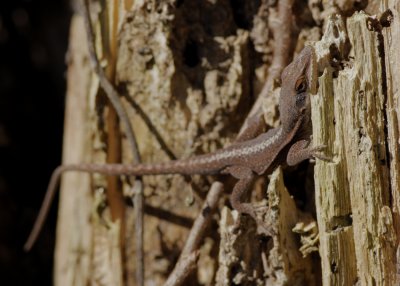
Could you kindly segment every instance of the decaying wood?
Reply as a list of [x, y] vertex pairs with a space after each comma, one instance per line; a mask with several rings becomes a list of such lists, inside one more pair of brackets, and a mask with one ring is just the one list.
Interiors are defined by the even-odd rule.
[[[278, 170], [272, 175], [255, 183], [252, 200], [258, 200], [259, 212], [275, 231], [271, 238], [255, 228], [253, 220], [244, 217], [237, 233], [237, 217], [222, 199], [203, 244], [193, 249], [175, 266], [189, 232], [190, 222], [199, 215], [209, 185], [214, 179], [195, 176], [191, 184], [181, 176], [152, 176], [144, 178], [146, 204], [164, 214], [163, 218], [146, 215], [144, 237], [146, 274], [144, 285], [162, 285], [175, 267], [179, 270], [195, 269], [189, 278], [193, 285], [370, 285], [395, 285], [395, 257], [400, 229], [399, 96], [396, 86], [400, 80], [398, 47], [400, 43], [399, 7], [395, 0], [388, 0], [383, 6], [392, 9], [393, 21], [357, 14], [346, 20], [347, 25], [329, 26], [328, 11], [334, 9], [348, 15], [354, 13], [355, 0], [328, 2], [319, 7], [314, 0], [308, 2], [315, 20], [327, 29], [330, 39], [316, 43], [321, 73], [318, 95], [312, 96], [314, 144], [327, 144], [327, 154], [333, 158], [332, 162], [317, 161], [315, 169], [316, 211], [319, 233], [313, 216], [311, 196], [306, 198], [301, 212], [285, 186], [282, 173], [297, 171]], [[213, 151], [232, 141], [255, 100], [255, 91], [260, 84], [255, 69], [269, 70], [260, 59], [282, 64], [289, 59], [274, 59], [270, 52], [283, 47], [271, 44], [270, 34], [279, 35], [279, 26], [270, 27], [276, 15], [269, 10], [279, 9], [270, 1], [260, 1], [260, 7], [247, 1], [242, 7], [232, 7], [234, 1], [150, 1], [124, 1], [124, 5], [110, 11], [93, 0], [92, 14], [108, 13], [108, 20], [119, 19], [116, 23], [102, 23], [97, 27], [96, 38], [104, 68], [115, 65], [114, 80], [137, 136], [140, 154], [145, 162], [158, 162]], [[121, 231], [121, 220], [114, 222], [109, 203], [102, 192], [109, 187], [104, 177], [72, 173], [63, 178], [57, 238], [55, 285], [135, 285], [134, 273], [137, 268], [134, 229], [134, 203], [125, 205], [126, 230]], [[107, 120], [109, 114], [99, 93], [99, 83], [91, 71], [87, 60], [86, 39], [81, 18], [76, 16], [72, 19], [69, 58], [68, 87], [64, 145], [64, 162], [105, 162], [112, 122]], [[264, 115], [271, 127], [277, 124], [277, 100], [280, 88], [272, 90], [276, 81], [271, 79]], [[118, 39], [112, 42], [116, 62], [109, 62], [107, 55], [102, 55], [101, 38], [108, 28], [113, 27]], [[121, 127], [121, 154], [123, 162], [132, 163], [132, 153]], [[125, 198], [132, 198], [132, 186], [123, 178], [122, 190]], [[349, 47], [345, 42], [347, 29], [350, 42], [350, 56], [347, 60], [331, 57], [345, 54]], [[257, 19], [252, 27], [237, 21], [238, 16], [244, 19]], [[172, 280], [184, 283], [182, 272], [176, 271]], [[184, 204], [193, 190], [195, 198], [193, 205]], [[148, 123], [137, 110], [138, 106], [148, 118]], [[290, 0], [282, 2], [296, 5], [297, 1]], [[296, 50], [305, 44], [299, 39]], [[260, 48], [262, 57], [253, 50]], [[320, 262], [317, 257], [318, 237]], [[230, 180], [225, 182], [229, 192]], [[322, 27], [314, 27], [318, 33]]]
[[[178, 158], [196, 151], [196, 145], [204, 148], [202, 152], [213, 150], [225, 143], [229, 133], [223, 134], [228, 130], [221, 121], [227, 126], [229, 122], [237, 120], [238, 115], [226, 113], [228, 107], [231, 111], [244, 109], [246, 105], [242, 94], [248, 92], [248, 80], [241, 77], [248, 77], [246, 66], [247, 33], [239, 31], [237, 36], [228, 33], [224, 35], [219, 33], [222, 29], [216, 25], [212, 25], [214, 30], [209, 36], [183, 29], [179, 31], [184, 33], [175, 39], [166, 32], [172, 24], [182, 27], [188, 27], [184, 22], [192, 20], [177, 15], [176, 20], [169, 16], [168, 2], [159, 5], [154, 3], [136, 3], [122, 27], [118, 71], [118, 80], [143, 108], [169, 145], [177, 154]], [[161, 178], [146, 178], [148, 202], [163, 209], [173, 209], [177, 214], [193, 217], [198, 211], [199, 205], [198, 199], [195, 206], [188, 207], [181, 203], [189, 195], [181, 190], [188, 188], [180, 177], [165, 177]], [[147, 225], [146, 237], [148, 258], [164, 255], [177, 256], [178, 253], [170, 242], [181, 241], [187, 231], [185, 228], [150, 218]], [[208, 54], [209, 62], [198, 66], [197, 71], [190, 70], [182, 63], [177, 63], [177, 68], [173, 69], [174, 57], [181, 56], [185, 51], [187, 42], [208, 40], [212, 50], [204, 49]], [[100, 100], [90, 102], [88, 114], [91, 127], [98, 130], [92, 133], [92, 141], [88, 144], [95, 154], [87, 161], [104, 162], [104, 141], [103, 118], [96, 119], [97, 104], [102, 104]], [[141, 137], [140, 148], [147, 161], [156, 160], [166, 160], [162, 150], [157, 150], [157, 142], [152, 141], [152, 135], [130, 108], [130, 112], [137, 132]], [[156, 284], [160, 284], [172, 264], [173, 259], [148, 264], [150, 277]], [[185, 142], [190, 142], [201, 132], [207, 136], [199, 137], [203, 144], [190, 145], [181, 145]], [[105, 187], [104, 179], [95, 175], [95, 187]], [[126, 276], [131, 277], [130, 269], [135, 269], [135, 264], [125, 261], [128, 266]], [[94, 15], [104, 8], [94, 2]], [[181, 93], [189, 93], [186, 102], [180, 102]], [[183, 16], [192, 9], [190, 4], [180, 12]], [[124, 152], [124, 161], [129, 163], [131, 152]], [[120, 263], [120, 269], [112, 274], [119, 277], [124, 268]], [[203, 9], [211, 11], [217, 7], [205, 4]], [[175, 48], [171, 50], [169, 36], [174, 40]], [[92, 92], [97, 91], [98, 85], [95, 81], [92, 87]], [[153, 42], [141, 43], [141, 39], [154, 39]], [[185, 116], [188, 106], [191, 113], [191, 119]], [[204, 79], [206, 86], [205, 90], [195, 87], [203, 84]], [[153, 67], [142, 64], [148, 61], [153, 62]], [[137, 253], [132, 250], [128, 257], [135, 257]], [[204, 74], [202, 78], [196, 79], [193, 75]], [[209, 104], [204, 107], [203, 96]], [[232, 18], [225, 19], [233, 26]], [[156, 10], [161, 9], [163, 13], [157, 15]], [[187, 85], [180, 80], [188, 78]], [[170, 109], [165, 109], [167, 105], [175, 106]], [[107, 210], [104, 214], [106, 218], [110, 215]], [[151, 188], [156, 182], [158, 188]], [[84, 161], [83, 157], [74, 161]], [[200, 39], [189, 38], [195, 35]], [[154, 55], [149, 57], [148, 50]], [[233, 120], [226, 120], [230, 115]], [[157, 192], [157, 199], [152, 193]], [[178, 68], [183, 75], [179, 76]], [[218, 11], [226, 11], [220, 7]], [[95, 238], [94, 243], [101, 240]], [[166, 267], [163, 271], [159, 266]], [[153, 78], [155, 72], [159, 74]], [[159, 236], [163, 232], [168, 234]], [[139, 42], [130, 41], [130, 38]], [[130, 19], [135, 19], [134, 24]], [[165, 41], [159, 41], [163, 37]], [[185, 139], [180, 143], [179, 139]], [[218, 59], [217, 63], [213, 58]], [[217, 55], [221, 55], [219, 60]], [[108, 269], [103, 267], [98, 269]]]
[[[101, 46], [110, 47], [103, 52], [107, 55], [108, 65], [105, 72], [101, 64], [95, 48], [96, 44], [94, 31], [90, 14], [90, 7], [89, 0], [85, 0], [81, 9], [84, 19], [88, 45], [89, 57], [94, 71], [99, 80], [100, 85], [106, 96], [111, 106], [108, 113], [107, 122], [108, 129], [107, 160], [108, 163], [121, 163], [121, 138], [118, 124], [119, 120], [124, 128], [127, 141], [132, 154], [132, 164], [141, 164], [141, 157], [138, 148], [136, 137], [133, 130], [132, 125], [120, 100], [118, 92], [114, 86], [115, 78], [115, 70], [117, 38], [118, 6], [114, 4], [106, 10], [114, 12], [110, 22], [110, 31], [105, 38], [110, 40]], [[125, 251], [128, 248], [125, 243], [127, 235], [126, 226], [125, 205], [123, 196], [119, 189], [119, 179], [112, 176], [108, 178], [107, 195], [107, 201], [110, 207], [110, 211], [113, 222], [119, 223], [119, 245], [123, 260], [113, 261], [112, 266], [118, 265], [123, 261], [129, 262], [129, 253]], [[135, 228], [136, 272], [136, 285], [140, 286], [144, 286], [144, 271], [143, 230], [144, 210], [143, 187], [142, 181], [140, 177], [130, 179], [133, 185], [135, 213]], [[128, 234], [130, 229], [132, 232], [133, 227], [128, 227]], [[118, 271], [114, 271], [111, 273], [118, 273]], [[129, 278], [125, 280], [129, 283]], [[119, 275], [123, 276], [122, 271]]]
[[[54, 281], [56, 285], [82, 285], [89, 281], [91, 276], [90, 270], [91, 258], [92, 228], [90, 217], [92, 207], [89, 176], [77, 173], [72, 173], [64, 175], [61, 182], [59, 213], [57, 229], [57, 241], [55, 254]], [[76, 16], [72, 18], [71, 25], [68, 65], [68, 86], [64, 132], [63, 162], [70, 163], [78, 161], [92, 160], [91, 147], [90, 105], [90, 84], [92, 80], [90, 67], [85, 60], [87, 56], [86, 36], [82, 18]]]
[[326, 70], [321, 78], [318, 96], [313, 97], [313, 128], [314, 144], [328, 144], [328, 152], [332, 157], [332, 162], [317, 161], [315, 173], [317, 215], [320, 233], [320, 254], [322, 263], [323, 285], [395, 285], [395, 251], [397, 242], [391, 209], [391, 185], [390, 180], [391, 156], [385, 132], [388, 118], [386, 107], [388, 95], [385, 86], [385, 75], [381, 33], [380, 27], [376, 19], [359, 12], [347, 20], [347, 30], [351, 46], [349, 60], [343, 70], [339, 71], [337, 78], [333, 78], [332, 70]]
[[[299, 249], [298, 235], [293, 230], [297, 223], [309, 220], [297, 207], [284, 185], [282, 171], [279, 167], [271, 176], [267, 192], [268, 201], [260, 202], [256, 207], [269, 209], [264, 220], [270, 224], [274, 233], [268, 247], [257, 242], [258, 232], [253, 228], [248, 228], [247, 232], [236, 233], [235, 228], [238, 213], [233, 213], [226, 208], [222, 212], [220, 223], [221, 244], [219, 252], [219, 267], [216, 279], [216, 285], [230, 285], [231, 281], [239, 285], [251, 285], [256, 282], [262, 285], [315, 285], [315, 273], [310, 256], [303, 256]], [[260, 252], [259, 255], [250, 255], [251, 251]], [[258, 261], [253, 260], [258, 257]]]
[[400, 55], [399, 51], [400, 43], [400, 7], [398, 1], [391, 0], [389, 1], [383, 1], [383, 9], [385, 15], [380, 20], [385, 29], [381, 30], [383, 34], [384, 46], [386, 82], [386, 100], [387, 132], [387, 136], [390, 159], [390, 177], [392, 205], [392, 209], [394, 220], [395, 229], [397, 237], [397, 245], [399, 245], [400, 233], [400, 140], [400, 93], [398, 85], [400, 81], [400, 67], [398, 63], [400, 62]]

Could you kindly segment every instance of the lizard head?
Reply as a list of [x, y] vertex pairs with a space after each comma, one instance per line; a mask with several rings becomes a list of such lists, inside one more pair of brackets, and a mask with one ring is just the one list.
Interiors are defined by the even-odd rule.
[[279, 103], [279, 107], [281, 123], [285, 129], [290, 130], [295, 126], [299, 119], [305, 118], [304, 119], [309, 120], [310, 114], [310, 93], [316, 93], [317, 75], [315, 54], [314, 49], [310, 46], [306, 46], [294, 60], [283, 70], [281, 77], [281, 83], [282, 81]]

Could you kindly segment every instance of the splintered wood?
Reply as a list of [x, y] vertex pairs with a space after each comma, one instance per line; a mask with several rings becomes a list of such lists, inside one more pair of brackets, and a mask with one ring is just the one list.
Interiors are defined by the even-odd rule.
[[382, 57], [382, 39], [379, 25], [375, 19], [363, 13], [358, 13], [347, 20], [347, 29], [351, 47], [349, 61], [335, 78], [331, 70], [326, 69], [319, 82], [319, 94], [312, 98], [313, 144], [327, 144], [327, 154], [332, 157], [332, 162], [317, 161], [315, 169], [316, 202], [320, 239], [320, 253], [322, 264], [322, 275], [323, 285], [395, 285], [395, 254], [396, 240], [391, 209], [391, 196], [390, 157], [393, 156], [386, 140], [390, 140], [385, 133], [388, 117], [385, 109], [387, 104], [386, 81]]
[[[265, 248], [262, 244], [257, 241], [257, 231], [250, 227], [246, 233], [234, 232], [237, 217], [226, 208], [223, 209], [220, 224], [221, 243], [219, 250], [219, 267], [216, 278], [216, 285], [220, 286], [231, 285], [231, 281], [238, 285], [247, 285], [252, 283], [259, 285], [315, 285], [315, 274], [310, 256], [303, 256], [299, 249], [298, 236], [293, 229], [299, 221], [310, 221], [310, 218], [297, 209], [297, 206], [285, 187], [281, 168], [278, 168], [271, 176], [267, 192], [268, 203], [262, 202], [257, 207], [267, 209], [265, 221], [269, 223], [273, 231], [270, 247]], [[247, 260], [253, 257], [248, 254], [253, 251], [260, 253], [261, 261]], [[251, 269], [258, 269], [257, 264], [263, 269], [251, 273]], [[305, 228], [299, 226], [298, 233]]]

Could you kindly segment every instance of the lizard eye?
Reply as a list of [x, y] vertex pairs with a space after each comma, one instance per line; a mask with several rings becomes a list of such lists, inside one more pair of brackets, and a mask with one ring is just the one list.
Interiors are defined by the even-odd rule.
[[297, 80], [295, 85], [295, 89], [297, 93], [302, 93], [306, 91], [307, 89], [307, 84], [306, 80], [304, 76], [301, 77]]

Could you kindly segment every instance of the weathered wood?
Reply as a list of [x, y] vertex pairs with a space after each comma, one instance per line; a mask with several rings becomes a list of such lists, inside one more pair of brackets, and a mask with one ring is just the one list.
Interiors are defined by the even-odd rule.
[[[243, 96], [250, 93], [248, 66], [248, 32], [236, 28], [228, 0], [215, 4], [186, 2], [177, 9], [171, 9], [170, 1], [137, 1], [132, 5], [125, 3], [131, 11], [112, 9], [112, 1], [92, 2], [91, 9], [93, 25], [96, 30], [97, 52], [106, 70], [112, 69], [114, 57], [106, 52], [113, 54], [116, 42], [109, 38], [118, 28], [118, 43], [116, 73], [117, 84], [127, 91], [127, 97], [135, 100], [164, 140], [175, 157], [184, 157], [196, 153], [210, 152], [228, 143], [233, 132], [238, 130], [231, 122], [240, 122], [247, 112], [251, 98]], [[202, 202], [203, 191], [207, 191], [207, 179], [194, 179], [198, 196], [193, 206], [183, 203], [190, 194], [191, 185], [179, 176], [145, 177], [147, 203], [162, 214], [164, 210], [174, 219], [181, 216], [185, 226], [169, 222], [169, 216], [165, 214], [161, 217], [146, 217], [145, 244], [147, 272], [146, 283], [161, 284], [171, 268], [188, 231], [188, 221], [196, 216]], [[64, 267], [57, 269], [61, 285], [85, 284], [89, 281], [102, 284], [133, 283], [132, 279], [135, 266], [132, 233], [132, 207], [126, 206], [127, 228], [121, 241], [127, 241], [125, 259], [117, 256], [116, 249], [121, 246], [115, 240], [115, 226], [110, 217], [109, 208], [99, 214], [97, 207], [105, 203], [104, 198], [102, 202], [80, 208], [86, 223], [91, 222], [85, 230], [86, 236], [84, 254], [91, 260], [85, 265], [76, 264], [80, 256], [76, 252], [68, 275], [73, 278], [81, 273], [90, 273], [79, 279], [65, 279]], [[76, 115], [77, 109], [67, 112], [66, 122], [75, 121], [87, 136], [82, 139], [77, 131], [66, 130], [66, 139], [71, 134], [80, 146], [85, 146], [85, 152], [76, 152], [75, 145], [65, 144], [68, 153], [74, 153], [74, 157], [66, 162], [105, 162], [107, 153], [103, 152], [110, 146], [109, 138], [118, 127], [107, 118], [108, 111], [99, 90], [96, 78], [90, 78], [89, 65], [84, 55], [79, 62], [86, 67], [80, 72], [71, 64], [70, 68], [68, 101], [81, 101], [82, 117]], [[128, 102], [124, 101], [139, 141], [140, 152], [146, 162], [168, 160], [167, 152], [159, 144], [142, 119]], [[104, 177], [95, 175], [85, 184], [80, 184], [79, 188], [85, 188], [85, 192], [74, 192], [79, 187], [68, 185], [63, 187], [77, 207], [82, 194], [90, 195], [89, 188], [97, 195], [99, 190], [110, 188]], [[71, 42], [80, 42], [82, 53], [86, 53], [84, 30], [82, 26], [73, 26], [71, 28]], [[57, 243], [65, 255], [72, 250], [63, 243], [80, 235], [82, 230], [73, 233], [65, 231]], [[131, 164], [131, 152], [122, 135], [122, 161]], [[111, 207], [111, 217], [121, 216], [117, 208], [112, 206], [108, 197], [108, 202]], [[62, 212], [60, 216], [60, 225], [64, 218], [74, 214]], [[131, 186], [124, 184], [123, 189], [127, 191]], [[113, 71], [106, 73], [113, 78]], [[215, 21], [211, 26], [208, 19]], [[88, 72], [85, 78], [81, 72]], [[203, 13], [193, 13], [201, 9]], [[87, 180], [87, 175], [79, 175]], [[64, 196], [60, 201], [64, 206]], [[126, 191], [126, 197], [132, 195]], [[100, 215], [101, 219], [93, 219]], [[75, 93], [82, 94], [79, 98]]]
[[[328, 163], [317, 160], [315, 170], [315, 195], [320, 241], [320, 253], [322, 268], [322, 277], [323, 285], [353, 285], [356, 280], [356, 260], [354, 251], [353, 228], [351, 225], [351, 209], [349, 188], [346, 180], [347, 176], [346, 171], [345, 164], [342, 160], [338, 162]], [[317, 95], [312, 98], [313, 141], [315, 145], [322, 144], [327, 145], [327, 154], [331, 156], [343, 157], [343, 137], [338, 136], [340, 125], [334, 123], [344, 119], [339, 114], [335, 115], [335, 99], [334, 95], [332, 73], [327, 70], [319, 81], [319, 90]]]
[[[227, 1], [221, 1], [212, 5], [200, 2], [186, 1], [177, 9], [170, 9], [168, 2], [145, 1], [134, 3], [121, 26], [117, 72], [118, 84], [126, 90], [127, 101], [123, 101], [132, 120], [133, 127], [138, 138], [140, 151], [145, 162], [167, 161], [173, 157], [181, 158], [200, 153], [207, 153], [229, 143], [229, 136], [234, 129], [232, 123], [243, 117], [249, 107], [248, 100], [245, 96], [249, 91], [248, 56], [248, 31], [229, 29], [235, 25]], [[146, 283], [161, 284], [170, 270], [188, 233], [188, 229], [168, 221], [168, 217], [161, 218], [147, 217], [144, 235], [147, 268]], [[204, 178], [193, 178], [193, 187], [196, 192], [196, 199], [191, 207], [184, 203], [191, 195], [191, 186], [182, 176], [148, 176], [144, 178], [146, 203], [156, 208], [169, 211], [186, 218], [195, 218], [200, 209], [204, 193], [208, 188]], [[154, 135], [154, 130], [149, 130], [143, 119], [128, 102], [133, 99], [140, 107], [164, 142], [168, 149], [160, 145]], [[124, 152], [123, 162], [130, 162], [130, 152]], [[207, 255], [200, 252], [200, 261]], [[136, 255], [133, 250], [130, 255]], [[167, 244], [171, 249], [165, 248]], [[161, 256], [165, 258], [155, 259]]]
[[[267, 192], [268, 202], [264, 201], [257, 204], [256, 208], [263, 209], [267, 208], [266, 217], [264, 218], [265, 224], [270, 226], [273, 231], [273, 235], [269, 244], [271, 249], [264, 248], [262, 244], [258, 244], [256, 238], [258, 234], [254, 227], [250, 227], [246, 233], [238, 233], [234, 231], [237, 219], [237, 211], [232, 212], [224, 207], [220, 223], [220, 231], [221, 239], [219, 251], [218, 270], [216, 280], [216, 285], [224, 286], [229, 285], [233, 282], [240, 285], [251, 285], [251, 281], [256, 281], [261, 285], [307, 285], [311, 286], [316, 284], [315, 273], [310, 256], [303, 256], [299, 249], [299, 237], [293, 230], [296, 224], [302, 221], [310, 220], [297, 207], [284, 184], [282, 169], [278, 168], [271, 176]], [[252, 273], [252, 269], [260, 269], [260, 273]], [[251, 250], [261, 254], [251, 256]], [[253, 261], [256, 256], [261, 261]], [[257, 232], [263, 232], [262, 228]]]
[[283, 174], [281, 168], [277, 168], [271, 176], [267, 192], [268, 194], [268, 200], [269, 216], [267, 221], [271, 223], [275, 234], [272, 236], [273, 248], [266, 253], [267, 257], [264, 269], [266, 278], [265, 281], [266, 285], [307, 285], [312, 286], [316, 284], [315, 275], [310, 255], [303, 257], [300, 251], [299, 244], [299, 237], [293, 230], [296, 224], [305, 219], [304, 215], [297, 207], [293, 198], [289, 193], [284, 184]]
[[[92, 207], [89, 176], [85, 174], [71, 173], [63, 176], [61, 184], [59, 211], [57, 229], [57, 239], [55, 255], [54, 278], [55, 285], [86, 285], [90, 278], [92, 228], [89, 219]], [[64, 130], [63, 163], [72, 163], [91, 160], [91, 145], [90, 110], [88, 97], [91, 80], [91, 69], [87, 61], [86, 37], [82, 19], [75, 16], [71, 22], [68, 67], [68, 80]]]
[[384, 66], [382, 66], [380, 32], [375, 30], [374, 19], [362, 13], [358, 13], [347, 20], [347, 29], [351, 46], [350, 61], [343, 70], [339, 72], [338, 77], [333, 79], [331, 71], [326, 71], [320, 82], [319, 96], [313, 98], [313, 124], [314, 144], [328, 144], [328, 154], [332, 155], [333, 161], [329, 163], [318, 161], [315, 170], [316, 195], [318, 220], [320, 229], [322, 269], [324, 285], [352, 285], [357, 282], [361, 285], [395, 285], [395, 265], [394, 260], [396, 237], [391, 213], [389, 163], [385, 130], [386, 118], [385, 114], [386, 92], [384, 85]]
[[[248, 111], [258, 85], [256, 69], [268, 70], [256, 58], [251, 44], [261, 40], [263, 60], [268, 59], [270, 52], [267, 30], [262, 37], [238, 27], [234, 18], [239, 17], [231, 1], [150, 1], [127, 1], [116, 10], [99, 6], [101, 2], [93, 2], [92, 9], [94, 25], [97, 29], [98, 52], [109, 74], [126, 97], [123, 101], [134, 127], [144, 161], [155, 162], [212, 151], [229, 143]], [[391, 7], [394, 18], [390, 28], [384, 28], [382, 34], [376, 19], [360, 13], [346, 20], [352, 49], [350, 59], [338, 73], [329, 67], [320, 79], [319, 94], [312, 97], [314, 144], [327, 144], [327, 154], [333, 157], [333, 162], [317, 161], [315, 169], [316, 203], [319, 232], [323, 285], [395, 285], [395, 251], [400, 233], [400, 200], [399, 123], [400, 101], [397, 87], [400, 77], [398, 47], [400, 43], [399, 5], [393, 0], [387, 0], [381, 6]], [[317, 261], [300, 255], [315, 250], [318, 236], [312, 230], [312, 219], [300, 212], [284, 186], [280, 169], [271, 176], [267, 202], [262, 200], [260, 207], [270, 206], [268, 222], [272, 222], [276, 232], [271, 239], [261, 236], [250, 219], [243, 233], [231, 233], [235, 218], [226, 206], [221, 213], [219, 237], [215, 228], [200, 250], [196, 283], [224, 285], [235, 283], [249, 285], [270, 283], [276, 285], [292, 284], [318, 285], [319, 276]], [[134, 285], [135, 255], [133, 235], [132, 207], [123, 200], [125, 211], [107, 205], [101, 191], [108, 186], [104, 177], [68, 173], [63, 179], [57, 238], [55, 285], [86, 285], [90, 283], [104, 285]], [[86, 39], [81, 19], [76, 15], [72, 20], [68, 80], [68, 87], [64, 145], [64, 162], [105, 162], [111, 127], [117, 130], [116, 122], [107, 121], [108, 108], [99, 93], [97, 79], [92, 76], [86, 56]], [[146, 284], [162, 285], [173, 266], [189, 229], [191, 219], [196, 216], [208, 185], [207, 179], [194, 177], [195, 201], [191, 207], [183, 203], [190, 195], [190, 184], [180, 176], [145, 177], [147, 211], [153, 216], [146, 216], [145, 240]], [[277, 124], [277, 100], [280, 89], [274, 89], [265, 103], [265, 116], [270, 127]], [[121, 149], [117, 146], [113, 152], [126, 163], [131, 163], [131, 153], [123, 134], [115, 133], [121, 137]], [[165, 142], [161, 144], [129, 101], [134, 99]], [[254, 184], [253, 200], [266, 197], [263, 185], [268, 179], [264, 178]], [[332, 35], [338, 34], [334, 42], [342, 53], [345, 27], [331, 30]], [[262, 1], [263, 8], [258, 29], [268, 27], [267, 1]], [[316, 19], [326, 23], [327, 10], [342, 8], [332, 2]], [[111, 219], [126, 215], [126, 230]], [[331, 53], [327, 52], [320, 59], [321, 66], [329, 66]], [[122, 186], [125, 198], [131, 197], [129, 183]], [[356, 1], [349, 0], [343, 9], [351, 12]], [[111, 29], [118, 39], [101, 39], [100, 35], [107, 37]], [[304, 241], [302, 246], [296, 233], [300, 233]], [[318, 46], [329, 52], [330, 45]], [[103, 12], [101, 23], [96, 18]], [[112, 55], [104, 54], [109, 48]]]
[[400, 54], [399, 50], [400, 44], [400, 1], [392, 0], [387, 1], [382, 1], [382, 11], [385, 11], [385, 22], [391, 26], [383, 28], [384, 53], [385, 57], [384, 59], [386, 76], [386, 107], [388, 143], [390, 162], [390, 177], [392, 204], [392, 209], [397, 240], [397, 245], [399, 244], [400, 234], [400, 144], [400, 91], [399, 87], [400, 79]]
[[[85, 285], [89, 283], [96, 283], [102, 285], [123, 285], [123, 263], [120, 242], [120, 221], [112, 222], [110, 211], [99, 213], [100, 205], [105, 204], [105, 198], [100, 195], [106, 186], [106, 179], [101, 176], [94, 176], [92, 180], [87, 174], [72, 173], [63, 175], [61, 187], [60, 208], [58, 222], [56, 254], [55, 259], [55, 285]], [[67, 103], [65, 121], [63, 163], [90, 162], [104, 162], [106, 156], [101, 138], [104, 134], [104, 130], [99, 127], [97, 119], [97, 105], [99, 88], [98, 79], [94, 76], [88, 60], [87, 47], [87, 38], [81, 16], [75, 16], [72, 21], [69, 54]], [[92, 190], [96, 190], [96, 196], [101, 199], [93, 201]], [[98, 215], [103, 217], [97, 219]]]

